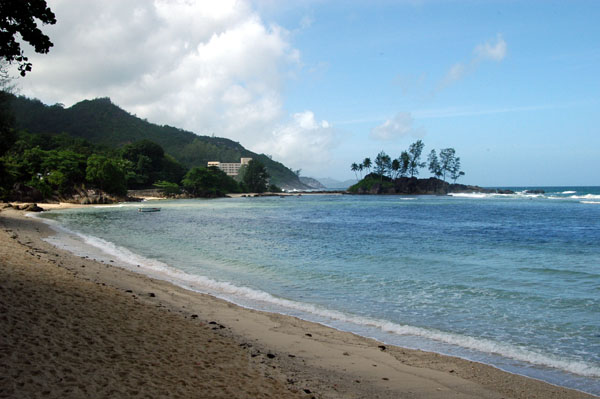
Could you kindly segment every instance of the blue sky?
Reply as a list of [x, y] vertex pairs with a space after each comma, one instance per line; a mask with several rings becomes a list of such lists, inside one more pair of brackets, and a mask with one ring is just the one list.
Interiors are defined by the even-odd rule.
[[455, 147], [466, 173], [461, 182], [489, 186], [540, 185], [599, 185], [600, 155], [600, 1], [290, 1], [260, 0], [249, 2], [231, 0], [188, 2], [173, 0], [133, 0], [123, 3], [100, 0], [83, 5], [77, 0], [55, 0], [48, 3], [57, 15], [57, 26], [45, 28], [56, 45], [48, 55], [30, 57], [35, 69], [20, 85], [22, 93], [49, 103], [61, 102], [68, 106], [85, 98], [110, 96], [116, 104], [153, 122], [178, 126], [195, 132], [232, 138], [250, 149], [272, 155], [277, 160], [312, 177], [353, 178], [350, 165], [383, 150], [395, 158], [415, 140], [423, 139], [426, 153], [433, 149]]
[[[417, 138], [422, 138], [428, 150], [454, 146], [461, 158], [468, 182], [487, 185], [503, 185], [600, 184], [600, 123], [599, 110], [600, 78], [600, 2], [423, 1], [419, 2], [316, 2], [266, 15], [282, 24], [292, 26], [304, 16], [310, 25], [294, 34], [292, 44], [301, 50], [303, 62], [309, 66], [288, 86], [287, 99], [289, 108], [309, 108], [341, 130], [342, 143], [336, 151], [347, 164], [364, 156], [374, 157], [381, 148], [395, 157]], [[400, 112], [411, 113], [414, 127], [423, 130], [417, 135], [406, 134], [387, 141], [369, 139], [369, 131]], [[487, 43], [494, 47], [500, 39], [506, 43], [506, 51], [501, 60], [485, 59], [474, 61], [476, 48]], [[450, 83], [442, 84], [449, 71], [460, 62], [469, 70]]]

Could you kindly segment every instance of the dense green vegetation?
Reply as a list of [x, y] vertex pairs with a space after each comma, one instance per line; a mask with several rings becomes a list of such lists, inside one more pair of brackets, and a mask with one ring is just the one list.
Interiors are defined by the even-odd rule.
[[38, 100], [34, 100], [23, 97], [12, 97], [11, 106], [14, 116], [16, 129], [44, 134], [53, 135], [65, 132], [71, 136], [81, 138], [95, 145], [111, 148], [120, 148], [129, 144], [144, 140], [148, 140], [161, 146], [165, 152], [186, 168], [205, 167], [209, 161], [230, 162], [239, 162], [240, 158], [247, 157], [258, 160], [264, 164], [269, 174], [272, 183], [285, 188], [305, 188], [294, 172], [280, 163], [272, 160], [267, 155], [253, 153], [238, 143], [225, 138], [202, 136], [173, 127], [153, 124], [128, 113], [115, 105], [107, 98], [82, 101], [66, 109], [60, 103], [49, 107]]
[[[269, 175], [264, 164], [259, 160], [252, 160], [243, 177], [236, 181], [219, 169], [196, 166], [189, 169], [165, 151], [161, 145], [145, 138], [140, 140], [126, 143], [119, 147], [111, 146], [106, 143], [94, 144], [84, 138], [74, 137], [66, 133], [54, 134], [48, 127], [36, 126], [43, 132], [29, 131], [15, 128], [15, 121], [8, 105], [15, 98], [2, 90], [0, 97], [0, 199], [19, 199], [25, 197], [37, 200], [67, 200], [76, 195], [84, 195], [90, 190], [98, 190], [119, 198], [126, 196], [128, 189], [157, 188], [168, 195], [186, 194], [191, 196], [214, 197], [251, 189], [256, 192], [263, 192], [269, 189], [280, 191], [275, 185], [268, 187]], [[210, 144], [218, 151], [224, 148]], [[40, 109], [44, 110], [48, 107], [42, 105]], [[56, 119], [55, 124], [64, 123]], [[61, 106], [54, 107], [62, 110]]]
[[[241, 174], [243, 183], [249, 192], [262, 193], [268, 190], [268, 186], [269, 174], [268, 174], [264, 165], [260, 161], [256, 160], [251, 160], [248, 165], [244, 166]], [[276, 189], [275, 191], [281, 191]]]
[[200, 168], [202, 167], [195, 167], [187, 172], [182, 182], [183, 187], [192, 195], [198, 197], [220, 197], [229, 193], [240, 192], [241, 189], [238, 183], [224, 172], [216, 167]]

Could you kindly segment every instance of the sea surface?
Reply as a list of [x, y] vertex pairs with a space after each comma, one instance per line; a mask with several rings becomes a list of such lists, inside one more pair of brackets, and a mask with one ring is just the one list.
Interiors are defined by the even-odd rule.
[[[376, 196], [322, 195], [204, 200], [175, 200], [51, 211], [41, 214], [59, 233], [48, 240], [75, 253], [114, 263], [201, 292], [209, 293], [247, 307], [292, 315], [397, 345], [448, 354], [493, 365], [501, 369], [600, 395], [600, 187], [542, 187], [546, 194], [528, 194], [520, 187], [516, 195], [460, 194], [448, 196]], [[160, 206], [161, 212], [139, 213], [137, 207]]]

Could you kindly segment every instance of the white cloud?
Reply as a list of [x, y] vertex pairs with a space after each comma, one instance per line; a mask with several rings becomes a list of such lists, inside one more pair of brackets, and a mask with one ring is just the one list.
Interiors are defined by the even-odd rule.
[[494, 45], [489, 41], [483, 44], [476, 46], [474, 51], [476, 58], [482, 60], [487, 59], [495, 61], [500, 61], [504, 59], [506, 55], [507, 49], [506, 43], [500, 34], [498, 34], [496, 39], [496, 43]]
[[426, 133], [422, 127], [416, 128], [414, 126], [414, 120], [411, 114], [407, 112], [399, 112], [391, 119], [386, 120], [384, 123], [372, 129], [369, 137], [376, 140], [389, 141], [407, 136], [422, 137]]
[[507, 51], [507, 45], [502, 36], [498, 33], [495, 44], [490, 41], [478, 45], [474, 48], [472, 57], [467, 64], [461, 62], [457, 63], [452, 66], [438, 85], [438, 91], [443, 89], [455, 82], [461, 79], [468, 74], [474, 72], [478, 67], [480, 63], [487, 60], [491, 61], [500, 62], [506, 57]]
[[272, 133], [273, 143], [265, 143], [260, 146], [261, 151], [274, 154], [287, 165], [295, 169], [302, 168], [305, 173], [317, 175], [331, 162], [330, 150], [337, 144], [337, 132], [330, 123], [324, 120], [318, 121], [312, 111], [306, 111], [293, 114], [290, 120], [274, 129]]
[[291, 46], [288, 31], [278, 25], [266, 25], [248, 1], [229, 0], [199, 1], [175, 0], [131, 0], [120, 2], [109, 0], [82, 1], [78, 0], [53, 0], [48, 3], [57, 16], [57, 25], [43, 27], [55, 45], [47, 55], [38, 55], [30, 51], [33, 70], [21, 83], [21, 92], [50, 104], [60, 102], [68, 106], [84, 99], [108, 96], [117, 104], [128, 111], [156, 123], [176, 126], [201, 134], [213, 134], [233, 139], [252, 150], [270, 153], [287, 164], [287, 156], [294, 157], [294, 151], [300, 149], [305, 163], [310, 158], [327, 159], [331, 144], [329, 128], [309, 118], [306, 112], [290, 116], [284, 108], [282, 93], [285, 80], [301, 66], [299, 51]]

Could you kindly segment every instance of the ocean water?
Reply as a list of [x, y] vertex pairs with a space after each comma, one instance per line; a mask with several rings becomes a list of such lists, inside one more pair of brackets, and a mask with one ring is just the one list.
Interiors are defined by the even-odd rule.
[[[209, 293], [247, 307], [288, 314], [397, 345], [453, 355], [493, 365], [501, 369], [600, 395], [600, 187], [545, 187], [546, 194], [527, 194], [522, 187], [516, 195], [460, 194], [448, 196], [366, 196], [324, 195], [206, 200], [181, 200], [80, 208], [41, 214], [59, 232], [49, 240], [58, 246], [179, 284], [189, 289]], [[161, 212], [137, 213], [139, 206], [161, 206]]]

